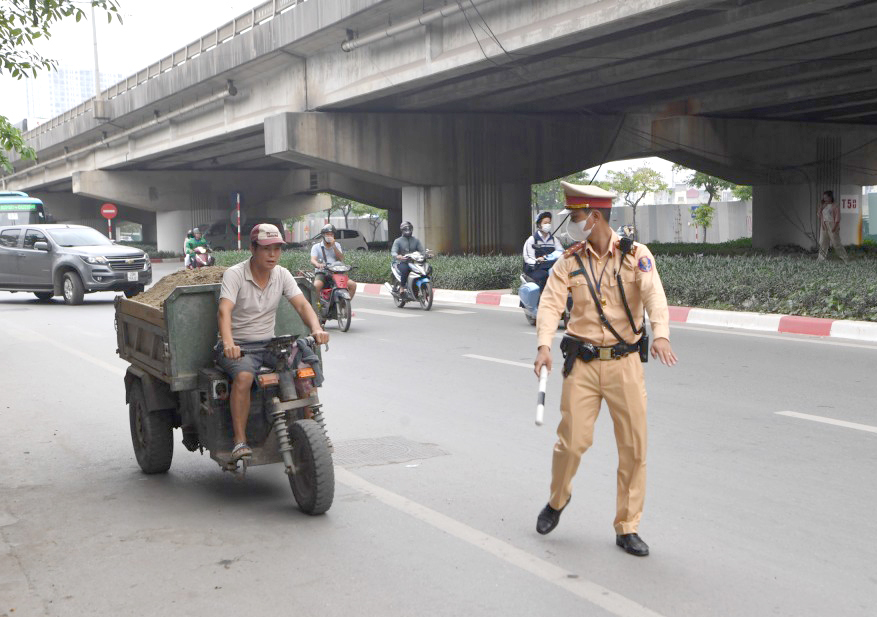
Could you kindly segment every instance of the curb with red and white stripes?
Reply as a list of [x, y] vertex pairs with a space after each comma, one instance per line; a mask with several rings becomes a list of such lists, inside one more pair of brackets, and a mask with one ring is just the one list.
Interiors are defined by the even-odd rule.
[[[877, 323], [873, 322], [842, 320], [774, 314], [730, 311], [670, 306], [670, 322], [766, 332], [796, 334], [877, 342]], [[516, 308], [520, 305], [518, 295], [495, 292], [434, 289], [435, 300], [439, 301], [466, 304], [474, 304]], [[360, 284], [360, 288], [368, 295], [391, 297], [389, 290], [382, 284]]]

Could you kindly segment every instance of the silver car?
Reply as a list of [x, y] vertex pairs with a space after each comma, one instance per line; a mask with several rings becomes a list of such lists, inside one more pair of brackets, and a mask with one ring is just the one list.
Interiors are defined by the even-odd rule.
[[115, 244], [94, 228], [78, 225], [44, 224], [0, 225], [0, 291], [21, 292], [32, 292], [42, 301], [61, 294], [66, 303], [72, 305], [81, 304], [85, 293], [100, 291], [121, 291], [130, 297], [142, 291], [152, 280], [152, 268], [148, 255], [142, 250]]

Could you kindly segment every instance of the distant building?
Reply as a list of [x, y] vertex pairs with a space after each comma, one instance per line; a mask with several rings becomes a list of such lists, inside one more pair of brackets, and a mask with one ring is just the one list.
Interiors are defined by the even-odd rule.
[[[27, 115], [30, 124], [36, 124], [58, 116], [94, 96], [94, 71], [90, 69], [77, 69], [61, 68], [57, 71], [40, 73], [37, 78], [26, 79]], [[101, 72], [101, 91], [123, 80], [123, 74]]]

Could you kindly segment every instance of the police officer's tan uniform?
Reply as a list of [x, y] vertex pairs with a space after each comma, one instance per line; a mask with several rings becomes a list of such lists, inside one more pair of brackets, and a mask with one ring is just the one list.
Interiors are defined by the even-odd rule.
[[[646, 392], [640, 356], [634, 352], [619, 359], [582, 361], [576, 360], [571, 372], [564, 380], [561, 401], [561, 420], [557, 430], [558, 440], [554, 448], [549, 506], [557, 510], [563, 509], [571, 495], [571, 484], [581, 457], [592, 443], [594, 426], [602, 401], [606, 400], [613, 422], [619, 457], [617, 476], [617, 510], [614, 526], [617, 534], [636, 533], [643, 510], [646, 476]], [[633, 330], [624, 308], [615, 273], [620, 271], [627, 300], [637, 328], [643, 323], [643, 308], [647, 309], [654, 339], [669, 338], [669, 312], [665, 294], [652, 254], [646, 246], [636, 243], [622, 261], [618, 235], [613, 232], [607, 255], [598, 255], [589, 242], [578, 254], [592, 281], [599, 281], [599, 295], [606, 318], [626, 343], [635, 343], [640, 337]], [[610, 347], [619, 343], [614, 335], [602, 325], [585, 276], [574, 273], [580, 269], [577, 260], [570, 254], [555, 264], [540, 300], [537, 322], [538, 346], [551, 346], [559, 319], [565, 307], [568, 293], [572, 292], [573, 304], [567, 329], [568, 334], [599, 347]]]

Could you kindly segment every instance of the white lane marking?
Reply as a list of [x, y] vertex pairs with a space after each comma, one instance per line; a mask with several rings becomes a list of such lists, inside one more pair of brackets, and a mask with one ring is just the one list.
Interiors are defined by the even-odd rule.
[[742, 332], [723, 329], [719, 327], [714, 328], [704, 327], [692, 326], [679, 322], [670, 322], [670, 327], [679, 329], [730, 335], [778, 340], [785, 342], [796, 342], [823, 345], [829, 345], [877, 350], [877, 345], [871, 344], [860, 344], [835, 341], [826, 337], [802, 338], [793, 338], [796, 336], [813, 336], [811, 335], [795, 335], [791, 333], [778, 333], [771, 334]]
[[396, 311], [388, 311], [358, 307], [354, 311], [360, 313], [382, 315], [401, 318], [409, 318], [422, 317], [422, 314], [414, 313], [409, 313], [400, 309]]
[[[15, 330], [19, 333], [29, 337], [33, 341], [38, 340], [49, 344], [61, 350], [78, 357], [118, 375], [124, 376], [126, 373], [126, 369], [116, 365], [111, 364], [84, 352], [59, 342], [53, 338], [20, 326], [15, 326]], [[11, 334], [13, 329], [3, 328], [4, 331]]]
[[833, 425], [873, 433], [877, 433], [877, 427], [873, 426], [856, 423], [819, 416], [790, 411], [774, 412], [779, 415]]
[[452, 309], [435, 309], [434, 313], [435, 312], [455, 315], [470, 314], [476, 313], [475, 311], [471, 311]]
[[630, 599], [527, 552], [497, 538], [487, 534], [425, 506], [378, 486], [343, 468], [335, 467], [335, 479], [348, 487], [370, 496], [391, 507], [475, 547], [501, 560], [565, 590], [619, 617], [661, 617], [657, 613]]
[[463, 354], [463, 357], [480, 360], [487, 361], [521, 367], [528, 368], [533, 368], [533, 364], [507, 360], [503, 359], [484, 356], [472, 354]]

